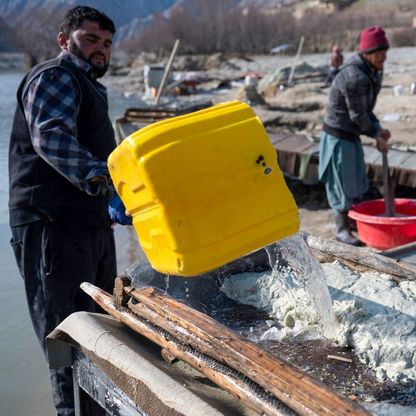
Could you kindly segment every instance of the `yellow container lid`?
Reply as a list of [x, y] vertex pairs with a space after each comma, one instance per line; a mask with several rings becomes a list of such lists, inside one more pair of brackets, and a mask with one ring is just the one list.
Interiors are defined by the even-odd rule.
[[261, 122], [249, 106], [244, 103], [236, 101], [214, 106], [203, 110], [154, 123], [139, 130], [128, 137], [113, 151], [108, 160], [109, 170], [117, 191], [133, 218], [133, 224], [143, 249], [154, 269], [166, 274], [193, 276], [209, 271], [262, 247], [298, 231], [299, 223], [297, 207], [278, 166], [276, 153]]

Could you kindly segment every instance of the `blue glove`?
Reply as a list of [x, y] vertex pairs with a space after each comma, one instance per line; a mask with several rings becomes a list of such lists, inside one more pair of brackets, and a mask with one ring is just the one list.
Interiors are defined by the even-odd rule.
[[132, 225], [132, 217], [125, 214], [125, 207], [122, 201], [116, 192], [110, 200], [108, 206], [108, 212], [111, 220], [122, 225]]

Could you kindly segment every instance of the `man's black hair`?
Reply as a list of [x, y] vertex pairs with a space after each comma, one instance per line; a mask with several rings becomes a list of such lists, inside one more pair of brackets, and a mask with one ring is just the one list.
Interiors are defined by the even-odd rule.
[[66, 14], [63, 22], [61, 26], [60, 31], [66, 34], [66, 35], [70, 35], [81, 26], [82, 21], [86, 19], [95, 22], [99, 24], [100, 29], [110, 31], [113, 35], [116, 31], [115, 25], [112, 20], [103, 13], [93, 8], [86, 6], [78, 6], [69, 10]]

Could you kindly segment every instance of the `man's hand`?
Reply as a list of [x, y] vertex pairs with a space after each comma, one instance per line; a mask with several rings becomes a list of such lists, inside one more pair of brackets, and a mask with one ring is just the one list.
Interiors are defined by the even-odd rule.
[[123, 203], [116, 192], [110, 200], [108, 206], [108, 212], [112, 221], [122, 225], [132, 225], [132, 217], [128, 215]]
[[388, 145], [387, 141], [390, 139], [391, 135], [390, 131], [386, 129], [380, 129], [377, 133], [376, 137], [375, 137], [377, 149], [381, 152], [383, 153], [387, 153], [388, 151]]
[[380, 129], [378, 133], [383, 140], [388, 141], [390, 139], [391, 135], [390, 131], [386, 129]]
[[109, 199], [113, 196], [114, 190], [111, 180], [107, 177], [103, 175], [101, 176], [96, 176], [92, 178], [88, 181], [90, 186], [92, 196], [93, 195], [102, 195]]

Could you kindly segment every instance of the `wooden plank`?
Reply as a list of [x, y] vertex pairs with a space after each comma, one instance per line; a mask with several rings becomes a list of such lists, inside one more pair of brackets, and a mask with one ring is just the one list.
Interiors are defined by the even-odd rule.
[[314, 145], [314, 142], [310, 141], [303, 135], [292, 135], [287, 137], [283, 140], [278, 142], [275, 147], [278, 152], [281, 151], [289, 152], [298, 154], [303, 153], [309, 148]]
[[[416, 187], [416, 153], [408, 152], [392, 149], [388, 153], [390, 169], [389, 168], [389, 173], [393, 180], [394, 185], [401, 185], [409, 187]], [[367, 146], [363, 146], [364, 150], [366, 167], [369, 175], [374, 181], [382, 181], [382, 157], [380, 152], [375, 147]]]
[[268, 132], [268, 135], [270, 140], [273, 145], [275, 145], [280, 142], [284, 140], [288, 137], [288, 134], [286, 133], [274, 133]]
[[276, 397], [301, 415], [329, 415], [333, 416], [358, 415], [369, 415], [366, 411], [357, 404], [333, 391], [290, 364], [272, 355], [240, 337], [234, 332], [223, 326], [206, 315], [195, 310], [171, 298], [164, 296], [157, 290], [153, 288], [142, 288], [144, 289], [129, 290], [129, 294], [151, 311], [166, 321], [170, 321], [169, 326], [173, 325], [177, 327], [175, 331], [183, 336], [187, 333], [192, 334], [187, 341], [191, 346], [239, 371], [271, 393]]
[[319, 150], [319, 143], [315, 143], [315, 142], [311, 144], [311, 147], [307, 148], [303, 153], [303, 154], [307, 154], [314, 153], [318, 154]]
[[364, 248], [351, 246], [334, 240], [331, 240], [316, 236], [308, 235], [306, 237], [307, 244], [315, 252], [321, 252], [328, 256], [328, 260], [345, 260], [359, 266], [363, 265], [373, 270], [389, 274], [397, 280], [416, 280], [416, 266], [399, 260], [390, 258]]
[[377, 151], [377, 152], [374, 156], [373, 154], [373, 159], [371, 163], [368, 163], [377, 166], [382, 166], [382, 157], [381, 153]]
[[367, 145], [362, 145], [363, 149], [365, 161], [368, 163], [373, 163], [375, 159], [376, 160], [379, 155], [380, 152], [378, 151], [376, 147], [371, 146]]
[[[388, 153], [388, 159], [390, 168], [400, 168], [402, 165], [411, 155], [410, 153], [392, 149], [390, 149]], [[416, 167], [415, 164], [414, 167]]]
[[[303, 153], [309, 153], [316, 150], [316, 148], [311, 148], [305, 135], [299, 134], [268, 132], [269, 137], [271, 142], [278, 153], [281, 169], [288, 174], [294, 176], [298, 176], [299, 159]], [[398, 184], [413, 187], [416, 182], [416, 153], [393, 149], [389, 149], [390, 175], [394, 175], [395, 180]], [[363, 145], [364, 156], [367, 169], [375, 172], [375, 180], [382, 180], [381, 170], [382, 164], [382, 156], [375, 146], [367, 145]]]
[[[390, 149], [388, 153], [389, 163], [390, 167], [400, 168], [405, 161], [412, 155], [408, 152], [405, 152], [393, 149]], [[382, 165], [382, 159], [381, 154], [375, 147], [369, 146], [363, 146], [365, 157], [365, 162], [369, 164]], [[415, 165], [412, 166], [415, 167]]]
[[[230, 373], [222, 372], [217, 371], [201, 354], [196, 354], [176, 341], [172, 338], [167, 336], [148, 322], [144, 320], [140, 320], [128, 309], [115, 304], [112, 297], [106, 292], [90, 283], [85, 282], [81, 284], [81, 289], [93, 298], [96, 303], [100, 305], [103, 309], [118, 320], [124, 323], [132, 329], [163, 348], [165, 352], [187, 363], [198, 370], [213, 382], [236, 397], [248, 407], [261, 414], [269, 416], [295, 415], [296, 414], [284, 405], [271, 397], [264, 398], [256, 391], [250, 383], [243, 379], [241, 379]], [[314, 413], [309, 412], [308, 415], [314, 415]]]
[[409, 157], [404, 161], [402, 162], [401, 167], [401, 168], [416, 171], [416, 153], [410, 153]]

